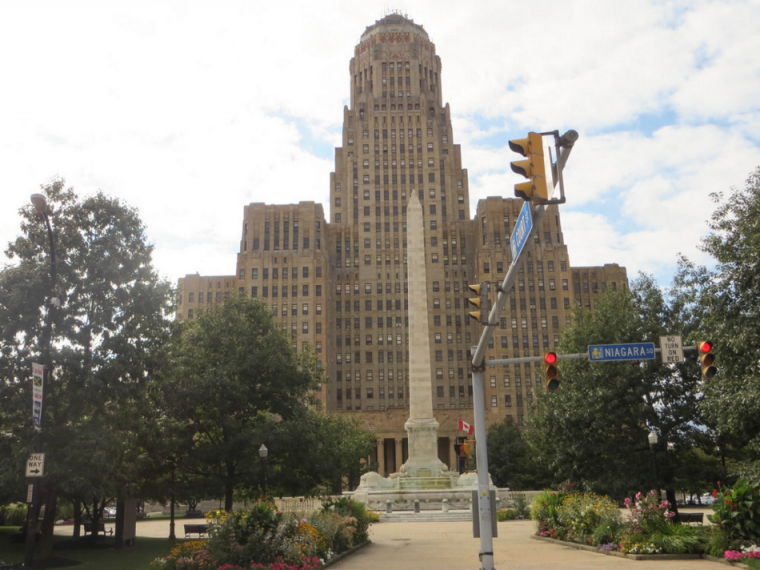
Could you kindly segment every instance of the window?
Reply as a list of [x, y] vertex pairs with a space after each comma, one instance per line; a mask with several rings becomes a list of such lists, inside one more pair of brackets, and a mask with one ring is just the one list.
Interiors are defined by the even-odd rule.
[[303, 315], [307, 315], [309, 314], [309, 310], [308, 307], [309, 307], [308, 303], [304, 303], [302, 306], [302, 313]]

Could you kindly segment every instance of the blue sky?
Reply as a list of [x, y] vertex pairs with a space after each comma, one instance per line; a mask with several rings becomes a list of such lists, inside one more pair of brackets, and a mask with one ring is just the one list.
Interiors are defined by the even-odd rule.
[[[18, 210], [43, 183], [59, 175], [83, 195], [102, 190], [138, 208], [155, 247], [155, 265], [171, 281], [187, 273], [232, 274], [245, 204], [257, 201], [280, 203], [314, 200], [327, 204], [329, 179], [349, 94], [348, 64], [362, 31], [385, 14], [386, 3], [343, 1], [257, 3], [246, 1], [145, 0], [127, 3], [33, 1], [0, 4], [0, 73], [5, 87], [0, 93], [0, 242], [6, 243], [19, 233]], [[511, 196], [518, 177], [509, 169], [508, 139], [525, 137], [526, 132], [575, 129], [581, 134], [565, 173], [567, 203], [562, 208], [563, 229], [573, 266], [619, 262], [633, 278], [639, 270], [655, 275], [661, 285], [670, 284], [680, 252], [701, 263], [712, 263], [697, 248], [714, 205], [708, 195], [741, 185], [760, 160], [760, 4], [756, 1], [534, 1], [529, 4], [422, 0], [393, 6], [426, 28], [442, 60], [443, 99], [451, 105], [454, 142], [462, 145], [463, 165], [468, 169], [472, 210], [479, 199], [492, 195]]]

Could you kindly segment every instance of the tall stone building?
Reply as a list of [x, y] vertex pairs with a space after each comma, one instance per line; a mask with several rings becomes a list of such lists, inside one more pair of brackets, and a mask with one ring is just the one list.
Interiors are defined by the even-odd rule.
[[[187, 276], [179, 281], [178, 319], [192, 318], [211, 303], [222, 302], [234, 291], [263, 300], [292, 337], [294, 349], [313, 346], [329, 380], [317, 393], [326, 410], [360, 414], [378, 436], [377, 458], [383, 475], [395, 471], [406, 458], [406, 433], [403, 426], [408, 416], [409, 347], [406, 252], [406, 205], [414, 192], [423, 204], [433, 396], [439, 428], [439, 457], [453, 468], [457, 418], [472, 422], [472, 381], [470, 349], [480, 338], [481, 325], [468, 317], [468, 284], [484, 281], [501, 282], [512, 260], [508, 242], [523, 201], [493, 197], [480, 201], [471, 220], [467, 170], [462, 167], [461, 147], [455, 143], [448, 104], [442, 105], [442, 63], [423, 27], [395, 13], [365, 29], [350, 64], [350, 106], [343, 109], [343, 146], [336, 149], [335, 170], [330, 176], [330, 220], [325, 219], [322, 206], [309, 201], [293, 205], [252, 204], [245, 206], [236, 274], [223, 277]], [[556, 346], [575, 304], [590, 307], [605, 289], [628, 288], [625, 268], [615, 266], [571, 268], [557, 207], [552, 205], [543, 217], [535, 241], [522, 260], [517, 281], [486, 357], [536, 356]], [[543, 389], [543, 379], [533, 364], [487, 369], [485, 392], [488, 424], [510, 417], [521, 424], [537, 389]]]

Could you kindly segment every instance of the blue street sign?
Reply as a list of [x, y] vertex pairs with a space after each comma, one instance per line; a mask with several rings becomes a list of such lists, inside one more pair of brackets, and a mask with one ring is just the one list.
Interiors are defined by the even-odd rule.
[[510, 241], [513, 263], [515, 263], [525, 244], [532, 228], [532, 220], [531, 203], [527, 200], [523, 206], [515, 224], [513, 232], [511, 236]]
[[614, 344], [608, 345], [589, 345], [588, 349], [590, 361], [614, 361], [637, 360], [650, 360], [655, 359], [655, 344], [650, 342], [648, 343]]

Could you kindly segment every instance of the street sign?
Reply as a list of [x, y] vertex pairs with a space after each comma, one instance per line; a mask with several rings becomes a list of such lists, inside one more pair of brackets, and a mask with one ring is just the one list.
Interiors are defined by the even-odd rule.
[[34, 453], [29, 456], [27, 461], [26, 468], [26, 477], [42, 477], [44, 474], [44, 465], [45, 453]]
[[34, 491], [34, 484], [28, 484], [27, 498], [26, 502], [29, 504], [33, 503]]
[[532, 221], [531, 202], [525, 201], [515, 224], [513, 232], [510, 239], [510, 243], [512, 255], [512, 263], [515, 264], [530, 234], [532, 227]]
[[685, 362], [684, 361], [683, 347], [681, 335], [660, 336], [660, 345], [662, 362], [665, 364]]
[[650, 360], [655, 358], [655, 348], [654, 343], [636, 343], [622, 344], [600, 345], [589, 345], [588, 349], [590, 361], [615, 361], [638, 360]]
[[44, 366], [39, 364], [33, 363], [32, 365], [33, 379], [33, 423], [36, 432], [41, 432], [43, 396], [43, 388]]

